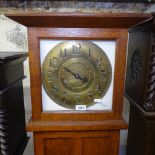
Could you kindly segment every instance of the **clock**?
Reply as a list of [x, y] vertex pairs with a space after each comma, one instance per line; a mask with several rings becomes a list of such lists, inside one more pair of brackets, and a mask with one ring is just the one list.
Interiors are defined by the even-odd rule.
[[112, 76], [112, 68], [109, 60], [105, 52], [97, 45], [90, 41], [65, 41], [67, 42], [62, 42], [58, 44], [53, 48], [49, 52], [45, 58], [42, 65], [42, 77], [43, 87], [46, 92], [50, 98], [58, 104], [66, 108], [75, 109], [77, 105], [85, 105], [88, 107], [95, 104], [94, 100], [103, 98], [109, 88], [111, 82]]
[[27, 125], [27, 131], [33, 131], [35, 155], [118, 155], [119, 151], [120, 130], [128, 128], [122, 116], [124, 90], [124, 86], [126, 63], [126, 54], [128, 35], [128, 28], [150, 17], [150, 14], [117, 14], [71, 13], [57, 13], [21, 13], [19, 14], [9, 14], [8, 16], [28, 27], [28, 36], [30, 67], [31, 90], [32, 112], [32, 116]]
[[[42, 86], [41, 90], [42, 98], [42, 107], [43, 111], [64, 111], [77, 110], [80, 108], [79, 110], [112, 110], [113, 99], [114, 76], [116, 45], [116, 40], [63, 40], [43, 39], [43, 37], [40, 41], [40, 48], [41, 74]], [[53, 66], [48, 68], [48, 74], [43, 76], [43, 65], [47, 57], [49, 57], [49, 53], [54, 54], [53, 50], [56, 46], [58, 50], [54, 50], [58, 57], [53, 59], [55, 64], [61, 66], [62, 61], [66, 61], [65, 64], [71, 61], [67, 59], [78, 58], [83, 60], [80, 61], [81, 66], [77, 68], [77, 62], [76, 67], [71, 65], [69, 66], [74, 67], [69, 71], [77, 70], [81, 75], [79, 76], [88, 76], [90, 82], [81, 82], [80, 77], [75, 78], [75, 73], [74, 75], [68, 72], [60, 67]], [[65, 42], [74, 44], [78, 42], [85, 46], [80, 47], [80, 54], [75, 54], [72, 47], [68, 51], [68, 55], [65, 54], [66, 50], [62, 51], [62, 46], [60, 50], [59, 44], [60, 45]], [[54, 93], [52, 94], [47, 91], [47, 86], [45, 89], [45, 81], [49, 81], [49, 76], [52, 78], [54, 85], [50, 85], [53, 83], [48, 83], [48, 86], [54, 86], [61, 88], [59, 91], [61, 93]], [[68, 106], [67, 98], [71, 100], [72, 99], [70, 103], [74, 106]], [[68, 75], [72, 84], [66, 83]], [[104, 71], [106, 66], [109, 66], [109, 68], [105, 75]], [[57, 92], [57, 88], [52, 87], [52, 92]], [[47, 60], [48, 66], [49, 66], [52, 59]], [[66, 78], [62, 80], [57, 76], [63, 76]], [[51, 73], [51, 69], [53, 69], [57, 75]], [[95, 82], [100, 82], [100, 83], [104, 81], [104, 86]], [[73, 82], [77, 84], [79, 88], [73, 86]], [[59, 97], [55, 97], [55, 99], [50, 95], [59, 95]], [[80, 100], [83, 95], [85, 95], [83, 102]], [[85, 69], [86, 67], [87, 65], [90, 68], [89, 71]], [[96, 53], [99, 53], [103, 56], [99, 60], [99, 54]], [[86, 66], [82, 65], [81, 63], [86, 63], [87, 62]], [[55, 101], [61, 98], [61, 102]], [[97, 69], [98, 70], [100, 74], [96, 74]], [[110, 81], [105, 80], [106, 76]], [[107, 83], [107, 90], [106, 87], [106, 81]], [[103, 89], [101, 94], [101, 88]], [[69, 98], [71, 94], [72, 98]], [[94, 46], [89, 46], [91, 45], [96, 45]], [[80, 109], [83, 107], [85, 109]], [[89, 51], [89, 47], [91, 47]], [[96, 51], [95, 49], [99, 49]], [[53, 78], [56, 76], [57, 78]], [[106, 59], [107, 61], [103, 60]], [[109, 74], [109, 79], [108, 77]], [[87, 105], [86, 103], [87, 100]]]

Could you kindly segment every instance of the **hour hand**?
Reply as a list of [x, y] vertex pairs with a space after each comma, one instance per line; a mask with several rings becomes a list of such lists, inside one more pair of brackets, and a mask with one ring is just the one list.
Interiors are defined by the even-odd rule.
[[77, 73], [75, 73], [70, 70], [69, 68], [63, 67], [66, 71], [72, 74], [76, 79], [80, 79], [82, 82], [83, 83], [89, 82], [88, 81], [87, 77], [83, 77], [79, 75], [81, 74]]
[[88, 80], [86, 76], [85, 77], [79, 76], [81, 75], [77, 73], [76, 76], [76, 77], [82, 81], [82, 83], [84, 83], [88, 82]]

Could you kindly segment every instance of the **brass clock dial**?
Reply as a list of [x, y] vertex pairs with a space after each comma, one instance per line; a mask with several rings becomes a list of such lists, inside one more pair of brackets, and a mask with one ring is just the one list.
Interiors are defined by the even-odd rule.
[[90, 106], [94, 104], [94, 99], [103, 98], [107, 91], [110, 85], [112, 76], [112, 70], [110, 62], [104, 51], [100, 47], [93, 43], [88, 41], [69, 41], [67, 42], [63, 42], [57, 45], [48, 53], [43, 62], [42, 67], [42, 80], [43, 86], [46, 92], [50, 98], [58, 104], [64, 107], [74, 109], [76, 105], [85, 105]]

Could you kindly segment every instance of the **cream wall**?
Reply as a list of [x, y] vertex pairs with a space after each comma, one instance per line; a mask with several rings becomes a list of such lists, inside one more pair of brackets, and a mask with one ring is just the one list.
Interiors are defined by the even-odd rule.
[[[9, 19], [2, 15], [0, 15], [0, 52], [28, 52], [27, 39], [27, 29], [26, 27], [15, 22]], [[28, 58], [24, 63], [24, 68], [25, 74], [27, 77], [23, 82], [24, 87], [29, 87], [30, 84], [29, 79], [29, 73]]]

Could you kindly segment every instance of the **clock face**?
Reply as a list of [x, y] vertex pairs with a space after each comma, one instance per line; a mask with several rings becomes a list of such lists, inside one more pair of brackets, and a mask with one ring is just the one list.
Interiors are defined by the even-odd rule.
[[92, 106], [95, 102], [93, 100], [103, 98], [109, 88], [112, 78], [112, 68], [109, 60], [106, 54], [100, 47], [93, 43], [89, 41], [65, 41], [67, 42], [62, 42], [58, 44], [50, 50], [43, 61], [42, 68], [42, 81], [44, 89], [48, 95], [50, 99], [59, 105], [71, 109], [75, 109], [76, 105], [86, 105], [87, 107]]

